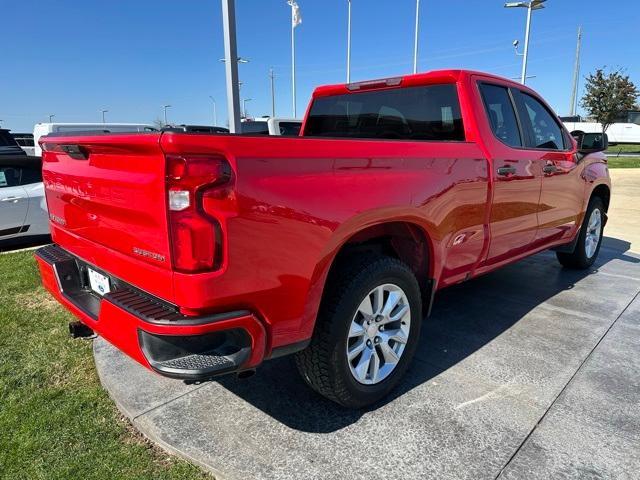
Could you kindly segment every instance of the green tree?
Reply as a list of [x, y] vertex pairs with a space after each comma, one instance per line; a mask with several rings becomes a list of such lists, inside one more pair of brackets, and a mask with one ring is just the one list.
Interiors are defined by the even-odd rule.
[[598, 122], [602, 125], [602, 131], [606, 132], [607, 128], [611, 125], [620, 114], [627, 110], [633, 109], [634, 105], [639, 94], [638, 90], [629, 77], [621, 70], [617, 70], [607, 73], [602, 69], [598, 69], [586, 78], [585, 93], [581, 101], [581, 106]]

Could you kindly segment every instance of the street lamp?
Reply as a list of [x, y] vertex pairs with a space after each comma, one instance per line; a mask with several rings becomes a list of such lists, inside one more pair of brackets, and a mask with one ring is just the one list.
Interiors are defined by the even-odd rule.
[[50, 114], [49, 117], [49, 123], [53, 123], [53, 118], [57, 115], [53, 114]]
[[243, 100], [243, 116], [246, 120], [247, 117], [247, 114], [246, 103], [252, 100], [251, 98], [247, 98]]
[[103, 109], [102, 111], [101, 109], [102, 117], [102, 122], [103, 124], [106, 123], [105, 120], [105, 113], [108, 113], [109, 111], [110, 110]]
[[168, 125], [167, 118], [167, 109], [172, 107], [170, 106], [172, 105], [165, 105], [163, 106], [164, 110], [164, 125], [166, 126]]
[[214, 125], [215, 126], [217, 126], [217, 111], [216, 102], [213, 96], [209, 95], [209, 98], [212, 100], [213, 104]]
[[529, 0], [531, 1], [509, 2], [504, 4], [504, 8], [527, 8], [527, 15], [525, 35], [525, 40], [524, 51], [521, 55], [517, 51], [518, 42], [514, 40], [514, 46], [516, 49], [516, 54], [523, 56], [521, 79], [521, 83], [525, 85], [527, 76], [526, 77], [528, 54], [531, 20], [532, 11], [544, 8], [543, 3], [547, 0]]

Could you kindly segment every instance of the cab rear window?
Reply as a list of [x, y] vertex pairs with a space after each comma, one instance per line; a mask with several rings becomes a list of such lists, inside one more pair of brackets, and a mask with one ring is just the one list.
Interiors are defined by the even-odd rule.
[[457, 91], [455, 84], [434, 85], [362, 92], [318, 98], [314, 100], [306, 122], [304, 135], [314, 137], [334, 137], [445, 141], [465, 141], [464, 132]]

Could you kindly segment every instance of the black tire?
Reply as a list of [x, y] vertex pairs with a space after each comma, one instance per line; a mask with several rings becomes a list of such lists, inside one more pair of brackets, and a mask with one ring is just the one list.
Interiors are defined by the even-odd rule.
[[[592, 266], [598, 256], [603, 237], [603, 232], [605, 213], [605, 209], [604, 204], [601, 198], [596, 196], [591, 198], [586, 211], [575, 248], [572, 253], [560, 252], [556, 252], [557, 259], [564, 267], [574, 269], [586, 269]], [[595, 251], [591, 257], [587, 257], [586, 246], [586, 242], [589, 220], [594, 210], [599, 209], [602, 220], [600, 226], [600, 236]]]
[[[395, 258], [370, 254], [361, 254], [344, 259], [328, 281], [320, 308], [312, 341], [306, 349], [298, 353], [295, 358], [298, 369], [308, 385], [325, 397], [349, 408], [360, 408], [373, 404], [385, 396], [395, 387], [406, 371], [415, 353], [419, 337], [422, 317], [421, 296], [419, 286], [414, 274], [408, 266]], [[359, 383], [352, 374], [346, 352], [350, 325], [362, 300], [376, 287], [385, 284], [393, 284], [401, 288], [406, 296], [410, 310], [410, 327], [407, 342], [397, 364], [388, 376], [378, 383], [370, 385]]]

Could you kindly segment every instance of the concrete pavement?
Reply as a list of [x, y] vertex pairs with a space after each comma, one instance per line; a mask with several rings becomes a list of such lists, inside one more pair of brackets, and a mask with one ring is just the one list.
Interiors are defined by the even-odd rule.
[[628, 241], [607, 238], [596, 266], [585, 273], [562, 269], [549, 251], [491, 274], [443, 291], [437, 297], [432, 317], [426, 322], [417, 358], [400, 388], [384, 403], [366, 411], [346, 411], [308, 390], [287, 357], [267, 362], [248, 381], [227, 377], [200, 385], [189, 385], [148, 372], [99, 339], [95, 343], [95, 359], [102, 383], [124, 413], [142, 433], [166, 449], [199, 464], [222, 479], [370, 479], [621, 478], [636, 478], [640, 467], [640, 297], [640, 255], [630, 254]]
[[609, 219], [605, 232], [608, 236], [623, 239], [631, 243], [631, 251], [640, 252], [640, 169], [610, 169], [612, 184], [612, 196], [609, 214]]

